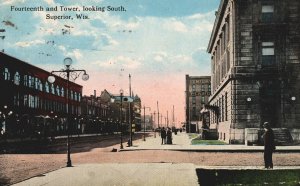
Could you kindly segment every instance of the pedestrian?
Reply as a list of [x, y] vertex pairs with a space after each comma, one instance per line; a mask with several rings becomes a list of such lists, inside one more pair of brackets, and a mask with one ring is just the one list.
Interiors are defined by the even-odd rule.
[[161, 136], [161, 140], [162, 138], [161, 144], [166, 144], [166, 131], [164, 127], [161, 129], [161, 134], [160, 132]]
[[270, 126], [269, 122], [264, 122], [263, 127], [264, 127], [265, 133], [263, 134], [264, 142], [264, 156], [265, 168], [269, 169], [273, 169], [272, 155], [276, 148], [275, 146], [274, 139], [274, 135], [273, 131]]
[[170, 128], [168, 128], [167, 133], [167, 144], [172, 144], [172, 133]]

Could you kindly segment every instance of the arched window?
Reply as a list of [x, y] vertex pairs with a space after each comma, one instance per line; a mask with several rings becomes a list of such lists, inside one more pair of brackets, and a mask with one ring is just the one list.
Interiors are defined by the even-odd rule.
[[64, 88], [62, 86], [61, 91], [61, 96], [64, 97]]
[[19, 72], [16, 72], [14, 76], [14, 84], [19, 85], [20, 85], [20, 77]]
[[73, 100], [73, 91], [71, 89], [70, 94], [70, 99]]
[[35, 78], [35, 89], [38, 90], [39, 90], [39, 79], [37, 78]]
[[51, 93], [54, 94], [55, 94], [55, 91], [54, 84], [51, 84]]
[[39, 90], [42, 91], [43, 91], [43, 85], [40, 79], [39, 82]]
[[78, 93], [78, 99], [79, 103], [81, 100], [81, 95], [82, 94]]
[[59, 97], [60, 95], [60, 89], [58, 85], [56, 88], [56, 93]]
[[47, 81], [45, 83], [45, 90], [48, 94], [49, 92], [49, 85]]
[[5, 68], [4, 71], [4, 75], [3, 73], [4, 76], [5, 81], [6, 80], [10, 80], [10, 73], [8, 69], [9, 68]]
[[74, 92], [74, 100], [77, 101], [77, 92]]

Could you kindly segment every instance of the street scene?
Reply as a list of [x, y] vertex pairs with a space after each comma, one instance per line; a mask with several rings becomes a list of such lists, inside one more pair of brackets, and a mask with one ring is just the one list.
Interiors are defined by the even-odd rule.
[[216, 185], [300, 185], [300, 14], [300, 0], [283, 1], [267, 0], [200, 0], [178, 1], [164, 0], [142, 1], [94, 0], [86, 1], [44, 0], [40, 1], [20, 0], [2, 0], [0, 4], [0, 137], [0, 185], [32, 186], [51, 185], [79, 186], [84, 185], [144, 185], [148, 186], [191, 185], [211, 186]]
[[[263, 149], [260, 145], [258, 147], [238, 145], [229, 148], [223, 145], [191, 146], [191, 140], [187, 133], [179, 133], [173, 137], [174, 144], [170, 145], [161, 145], [161, 137], [157, 134], [156, 139], [153, 134], [147, 133], [146, 141], [139, 139], [135, 140], [132, 147], [126, 147], [120, 151], [119, 137], [112, 140], [89, 143], [84, 143], [80, 145], [75, 145], [72, 151], [72, 157], [73, 167], [69, 168], [65, 168], [66, 158], [65, 151], [48, 153], [34, 154], [1, 154], [1, 179], [2, 183], [19, 183], [15, 185], [43, 185], [47, 183], [49, 185], [141, 185], [183, 185], [198, 185], [198, 178], [196, 174], [196, 169], [207, 168], [214, 169], [263, 170], [264, 166], [263, 157]], [[299, 146], [291, 146], [289, 147], [281, 147], [274, 155], [274, 171], [283, 169], [287, 170], [292, 169], [300, 169]], [[70, 176], [68, 180], [65, 174], [72, 174], [77, 176]], [[118, 153], [112, 150], [117, 149]]]

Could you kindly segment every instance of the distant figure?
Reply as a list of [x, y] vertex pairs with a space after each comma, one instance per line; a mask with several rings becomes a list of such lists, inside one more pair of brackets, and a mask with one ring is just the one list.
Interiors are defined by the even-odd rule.
[[167, 133], [167, 144], [172, 144], [172, 132], [170, 128], [168, 128]]
[[161, 129], [161, 133], [160, 131], [162, 141], [161, 144], [166, 144], [166, 131], [164, 127]]
[[264, 141], [264, 156], [265, 168], [270, 169], [268, 168], [273, 169], [272, 155], [276, 148], [275, 146], [274, 139], [274, 134], [272, 129], [271, 128], [269, 123], [267, 122], [266, 121], [263, 125], [265, 132], [263, 135]]

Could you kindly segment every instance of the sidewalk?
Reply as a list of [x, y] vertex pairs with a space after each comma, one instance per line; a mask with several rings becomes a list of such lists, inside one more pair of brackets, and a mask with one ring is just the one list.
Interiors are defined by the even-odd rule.
[[196, 173], [194, 164], [182, 163], [183, 164], [164, 163], [142, 163], [140, 164], [89, 164], [75, 165], [74, 167], [64, 168], [42, 175], [30, 179], [14, 185], [17, 186], [40, 186], [44, 185], [51, 186], [92, 186], [96, 185], [115, 186], [153, 186], [159, 185], [160, 186], [198, 186], [198, 179]]
[[[132, 147], [128, 147], [124, 146], [124, 149], [119, 150], [121, 151], [144, 150], [169, 150], [188, 151], [211, 152], [261, 152], [265, 149], [264, 148], [263, 146], [256, 146], [236, 145], [191, 145], [191, 140], [193, 139], [190, 139], [187, 133], [177, 133], [177, 135], [172, 134], [173, 138], [173, 144], [171, 145], [165, 144], [161, 145], [161, 137], [156, 132], [156, 137], [153, 136], [153, 132], [150, 137], [146, 137], [146, 141], [141, 140], [135, 141], [134, 142]], [[276, 146], [276, 152], [300, 152], [300, 146]]]
[[[44, 185], [51, 186], [83, 186], [103, 185], [112, 186], [153, 186], [157, 185], [162, 186], [197, 186], [200, 178], [197, 172], [202, 169], [229, 170], [264, 170], [264, 166], [201, 166], [190, 163], [105, 163], [99, 164], [96, 163], [92, 164], [78, 164], [73, 167], [63, 168], [55, 171], [40, 175], [16, 184], [14, 186], [40, 186]], [[173, 136], [173, 145], [161, 145], [161, 138], [157, 135], [155, 139], [154, 136], [146, 138], [146, 142], [142, 140], [134, 141], [133, 147], [126, 147], [122, 151], [130, 150], [132, 151], [146, 149], [181, 150], [197, 151], [200, 150], [206, 150], [222, 151], [222, 149], [231, 150], [237, 150], [244, 151], [244, 149], [257, 149], [262, 150], [263, 147], [253, 147], [241, 145], [221, 145], [199, 146], [190, 145], [191, 140], [186, 133], [179, 133]], [[300, 170], [300, 166], [275, 166], [273, 170]], [[279, 147], [281, 148], [300, 149], [298, 146], [296, 147]]]

